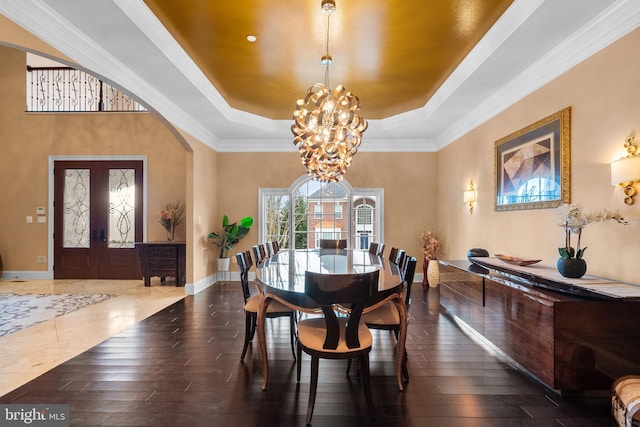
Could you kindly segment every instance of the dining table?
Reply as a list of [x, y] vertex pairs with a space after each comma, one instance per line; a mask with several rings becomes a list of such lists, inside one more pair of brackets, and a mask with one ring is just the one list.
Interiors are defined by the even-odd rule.
[[380, 270], [377, 290], [370, 301], [369, 307], [373, 308], [388, 301], [393, 301], [399, 311], [401, 322], [396, 358], [396, 367], [398, 386], [402, 391], [401, 367], [404, 356], [404, 344], [406, 340], [406, 308], [403, 293], [404, 280], [402, 270], [399, 266], [382, 257], [362, 250], [342, 249], [302, 249], [300, 250], [281, 250], [256, 266], [256, 276], [255, 281], [260, 297], [257, 324], [257, 331], [263, 367], [263, 380], [262, 389], [266, 390], [268, 382], [268, 352], [265, 325], [267, 307], [272, 301], [276, 300], [293, 309], [303, 312], [313, 312], [319, 305], [305, 294], [305, 272], [310, 271], [321, 274], [338, 275], [353, 275]]

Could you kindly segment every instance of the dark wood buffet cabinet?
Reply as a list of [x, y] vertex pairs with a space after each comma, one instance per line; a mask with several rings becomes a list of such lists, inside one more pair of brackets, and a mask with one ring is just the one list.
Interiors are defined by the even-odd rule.
[[[586, 287], [575, 286], [575, 279], [569, 283], [546, 276], [537, 276], [534, 269], [512, 269], [494, 259], [486, 258], [486, 264], [466, 261], [440, 261], [440, 303], [445, 313], [469, 326], [520, 367], [551, 388], [564, 393], [589, 390], [610, 390], [613, 379], [625, 375], [640, 374], [640, 298], [632, 296], [617, 297], [598, 292], [600, 282]], [[605, 281], [601, 287], [614, 286]]]
[[186, 242], [147, 242], [143, 243], [135, 243], [138, 249], [145, 286], [150, 286], [150, 279], [155, 276], [160, 277], [163, 283], [166, 277], [174, 277], [176, 281], [176, 286], [184, 286], [186, 279]]

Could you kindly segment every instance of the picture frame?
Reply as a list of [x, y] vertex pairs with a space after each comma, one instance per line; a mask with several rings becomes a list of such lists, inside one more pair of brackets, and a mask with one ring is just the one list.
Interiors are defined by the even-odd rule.
[[505, 211], [554, 208], [570, 202], [570, 106], [546, 117], [495, 142], [495, 211]]

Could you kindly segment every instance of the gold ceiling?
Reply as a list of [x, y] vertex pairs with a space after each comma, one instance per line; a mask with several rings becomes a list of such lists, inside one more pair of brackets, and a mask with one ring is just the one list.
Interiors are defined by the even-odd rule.
[[[329, 85], [332, 89], [340, 83], [361, 99], [361, 116], [369, 119], [380, 119], [422, 107], [460, 62], [511, 4], [513, 0], [336, 0], [336, 11], [331, 18], [329, 49], [333, 59], [330, 69]], [[320, 61], [325, 52], [324, 43], [326, 18], [320, 11], [320, 0], [250, 0], [233, 1], [213, 0], [144, 0], [148, 6], [197, 64], [232, 107], [274, 119], [291, 119], [296, 100], [303, 97], [313, 83], [324, 82], [324, 67]], [[258, 37], [254, 43], [247, 41], [248, 34]]]

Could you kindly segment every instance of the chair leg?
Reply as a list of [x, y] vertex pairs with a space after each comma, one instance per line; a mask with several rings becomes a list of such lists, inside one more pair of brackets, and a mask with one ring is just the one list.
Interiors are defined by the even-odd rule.
[[253, 334], [255, 322], [253, 317], [251, 313], [245, 311], [245, 331], [244, 342], [240, 360], [243, 361], [247, 351], [249, 343], [251, 340]]
[[251, 330], [249, 340], [250, 341], [252, 342], [257, 328], [257, 313], [251, 313]]
[[297, 361], [296, 365], [297, 382], [299, 383], [300, 382], [301, 372], [301, 352], [302, 354], [300, 342], [296, 340]]
[[312, 356], [311, 365], [311, 379], [309, 397], [308, 407], [307, 412], [306, 423], [308, 426], [311, 422], [311, 420], [315, 403], [317, 387], [318, 378], [319, 358], [315, 356]]
[[296, 360], [295, 340], [296, 340], [295, 335], [295, 330], [296, 324], [294, 316], [296, 315], [294, 311], [290, 317], [290, 336], [291, 348], [293, 356], [295, 362], [297, 359]]
[[369, 354], [365, 354], [359, 357], [359, 362], [362, 381], [363, 386], [368, 407], [372, 418], [375, 419], [376, 417], [375, 408], [373, 402], [371, 387], [369, 367]]
[[407, 365], [408, 357], [405, 349], [405, 353], [402, 365], [402, 369], [404, 380], [408, 382], [409, 380], [409, 374]]

